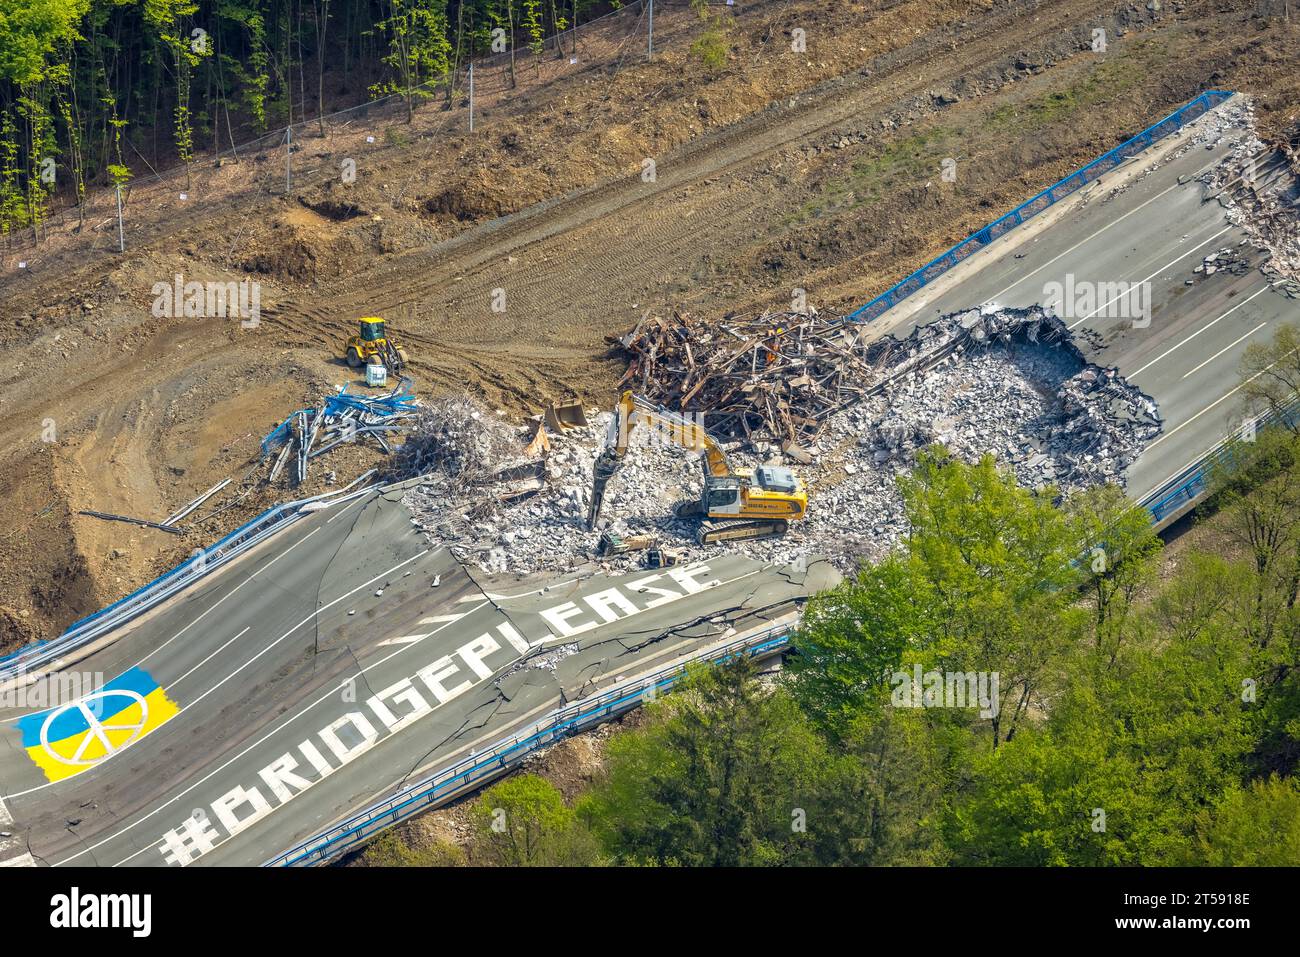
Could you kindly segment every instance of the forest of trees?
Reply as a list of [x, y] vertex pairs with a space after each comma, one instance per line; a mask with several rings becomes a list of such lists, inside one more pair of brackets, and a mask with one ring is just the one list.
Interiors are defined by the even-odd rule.
[[198, 150], [227, 148], [258, 133], [321, 116], [333, 108], [392, 93], [404, 94], [409, 111], [417, 97], [430, 95], [427, 85], [456, 72], [470, 57], [512, 49], [522, 57], [540, 55], [544, 38], [621, 6], [615, 0], [0, 0], [0, 236], [25, 226], [40, 227], [51, 197], [58, 191], [75, 202], [90, 185], [122, 183], [141, 173], [191, 161]]

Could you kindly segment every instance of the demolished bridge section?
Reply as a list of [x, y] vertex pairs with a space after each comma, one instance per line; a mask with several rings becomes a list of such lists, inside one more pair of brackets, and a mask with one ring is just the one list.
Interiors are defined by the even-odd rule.
[[[688, 561], [706, 560], [724, 549], [769, 562], [796, 562], [812, 554], [829, 555], [842, 571], [884, 556], [907, 531], [896, 478], [910, 469], [919, 450], [937, 443], [966, 461], [992, 455], [1028, 487], [1053, 486], [1063, 494], [1108, 481], [1123, 485], [1125, 469], [1161, 430], [1161, 417], [1154, 401], [1113, 370], [1090, 363], [1061, 319], [1039, 307], [1011, 309], [989, 306], [949, 314], [903, 338], [862, 341], [852, 326], [832, 334], [821, 317], [781, 315], [780, 346], [759, 345], [798, 378], [808, 374], [802, 354], [832, 345], [834, 368], [851, 367], [853, 375], [815, 378], [795, 384], [818, 415], [817, 428], [799, 432], [803, 445], [782, 441], [783, 417], [762, 418], [768, 402], [700, 388], [695, 394], [718, 394], [725, 407], [696, 406], [710, 430], [733, 437], [741, 415], [748, 415], [748, 435], [727, 442], [727, 453], [737, 469], [780, 463], [797, 468], [810, 488], [810, 513], [783, 538], [704, 546], [696, 544], [694, 523], [674, 517], [676, 503], [700, 496], [703, 476], [696, 455], [665, 442], [651, 430], [635, 432], [624, 464], [606, 491], [606, 530], [622, 536], [647, 535]], [[536, 464], [537, 484], [524, 491], [504, 480], [474, 481], [436, 469], [406, 495], [417, 524], [469, 564], [496, 573], [575, 569], [594, 562], [614, 571], [635, 567], [637, 555], [600, 557], [596, 533], [585, 526], [593, 468], [611, 416], [592, 409], [593, 424], [551, 435], [545, 460]], [[438, 427], [443, 435], [462, 434], [482, 446], [517, 449], [521, 443], [483, 435], [511, 427], [480, 410], [473, 429]], [[673, 378], [666, 387], [683, 396], [674, 363], [658, 353], [658, 363], [634, 365], [652, 398], [658, 383], [654, 369]], [[708, 365], [708, 348], [679, 350]], [[770, 407], [790, 411], [788, 392]], [[777, 380], [765, 374], [754, 380], [772, 389]], [[771, 322], [758, 323], [765, 337]]]

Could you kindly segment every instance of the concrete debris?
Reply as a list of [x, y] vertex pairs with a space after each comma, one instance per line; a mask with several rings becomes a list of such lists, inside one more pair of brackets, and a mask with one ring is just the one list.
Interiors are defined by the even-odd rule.
[[1239, 250], [1231, 247], [1225, 247], [1204, 257], [1201, 263], [1193, 269], [1193, 273], [1202, 274], [1209, 276], [1218, 273], [1228, 273], [1234, 275], [1243, 275], [1251, 269], [1251, 260]]
[[481, 484], [503, 468], [525, 462], [525, 444], [520, 440], [518, 432], [487, 411], [472, 398], [462, 395], [432, 401], [423, 406], [411, 425], [410, 435], [395, 457], [395, 470], [400, 476], [436, 472], [468, 485]]
[[[1235, 136], [1225, 161], [1200, 176], [1208, 191], [1227, 211], [1227, 220], [1246, 232], [1254, 246], [1268, 255], [1261, 269], [1273, 285], [1293, 296], [1300, 295], [1300, 177], [1300, 163], [1261, 141], [1256, 133], [1252, 103], [1244, 98], [1230, 113], [1237, 123], [1233, 131], [1224, 130], [1224, 136]], [[1223, 266], [1221, 262], [1207, 260], [1196, 271], [1209, 275]]]
[[[1038, 308], [1019, 310], [986, 307], [945, 316], [900, 340], [888, 338], [854, 348], [854, 365], [866, 371], [851, 387], [854, 398], [827, 415], [814, 437], [797, 446], [751, 437], [723, 443], [736, 468], [793, 463], [810, 487], [810, 513], [783, 538], [705, 547], [695, 543], [695, 523], [673, 517], [675, 503], [701, 495], [702, 472], [696, 455], [654, 438], [653, 429], [634, 433], [628, 454], [606, 493], [607, 531], [620, 536], [648, 535], [689, 563], [731, 549], [761, 561], [792, 562], [811, 554], [831, 555], [843, 571], [886, 554], [907, 530], [895, 477], [910, 470], [917, 452], [937, 441], [966, 461], [991, 453], [1029, 487], [1050, 485], [1064, 493], [1102, 482], [1124, 483], [1124, 472], [1143, 446], [1160, 432], [1161, 421], [1154, 402], [1112, 370], [1087, 363], [1061, 319]], [[405, 497], [418, 525], [462, 559], [490, 572], [524, 575], [591, 564], [612, 572], [636, 569], [645, 554], [598, 555], [599, 534], [584, 526], [594, 463], [612, 416], [606, 412], [590, 415], [590, 424], [550, 436], [551, 450], [540, 471], [544, 487], [528, 497], [509, 499], [497, 494], [497, 478], [470, 488], [434, 474]], [[519, 448], [528, 439], [529, 429], [511, 433]]]
[[554, 673], [561, 661], [576, 654], [581, 650], [578, 641], [557, 646], [544, 652], [528, 656], [517, 661], [503, 673], [493, 682], [498, 685], [505, 679], [522, 670], [544, 670]]

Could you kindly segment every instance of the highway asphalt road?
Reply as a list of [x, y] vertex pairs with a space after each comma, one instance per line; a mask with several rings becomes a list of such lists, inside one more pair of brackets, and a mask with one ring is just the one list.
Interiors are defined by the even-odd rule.
[[[778, 617], [837, 577], [825, 561], [781, 569], [730, 555], [702, 564], [623, 575], [505, 584], [476, 579], [449, 554], [414, 531], [399, 492], [388, 490], [320, 510], [132, 626], [116, 641], [62, 673], [23, 689], [7, 688], [0, 716], [0, 833], [0, 863], [75, 865], [259, 864], [348, 814], [565, 702], [672, 661], [729, 633]], [[68, 693], [49, 708], [51, 682], [77, 676], [86, 682], [80, 698]]]
[[[1087, 359], [1114, 368], [1156, 400], [1164, 430], [1129, 469], [1128, 492], [1138, 500], [1189, 465], [1245, 421], [1239, 396], [1241, 355], [1250, 343], [1269, 341], [1279, 324], [1300, 320], [1300, 302], [1272, 288], [1257, 267], [1265, 258], [1227, 218], [1227, 211], [1196, 178], [1222, 161], [1229, 151], [1229, 143], [1195, 146], [1176, 156], [1183, 138], [1163, 142], [1130, 161], [1123, 172], [1139, 175], [1111, 199], [1105, 182], [1042, 228], [1032, 220], [966, 261], [941, 280], [876, 320], [882, 329], [901, 336], [938, 316], [990, 303], [1017, 308], [1051, 303], [1056, 292], [1048, 283], [1116, 283], [1150, 283], [1150, 317], [1120, 316], [1122, 301], [1101, 309], [1058, 308]], [[1243, 275], [1193, 273], [1205, 256], [1230, 246], [1249, 257], [1252, 267]], [[1156, 171], [1140, 173], [1155, 163]]]

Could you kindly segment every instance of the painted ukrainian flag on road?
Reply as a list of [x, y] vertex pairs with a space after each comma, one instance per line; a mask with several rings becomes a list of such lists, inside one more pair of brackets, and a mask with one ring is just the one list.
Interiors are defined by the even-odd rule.
[[24, 748], [50, 781], [57, 781], [81, 773], [157, 728], [179, 713], [179, 709], [152, 677], [142, 669], [134, 667], [93, 692], [67, 704], [20, 718], [17, 722]]

